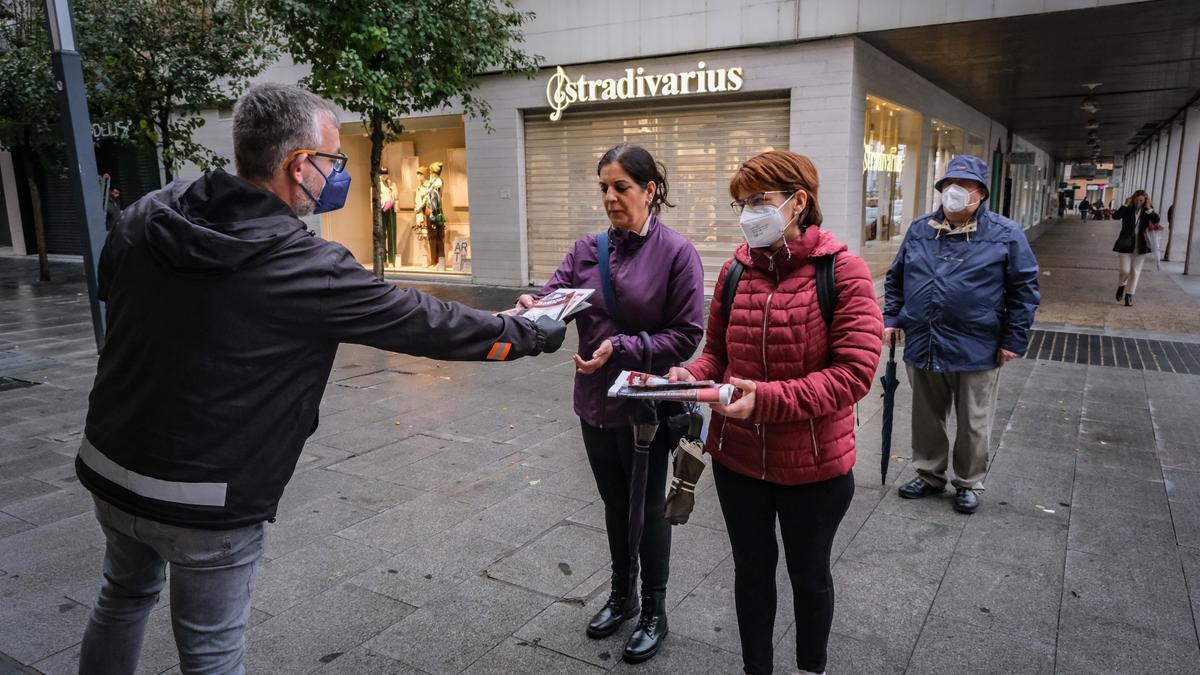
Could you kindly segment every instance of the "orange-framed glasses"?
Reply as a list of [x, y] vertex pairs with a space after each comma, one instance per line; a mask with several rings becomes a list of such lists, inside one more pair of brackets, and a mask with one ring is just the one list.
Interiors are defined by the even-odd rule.
[[349, 158], [344, 154], [340, 153], [332, 154], [309, 149], [298, 149], [289, 154], [282, 163], [282, 167], [286, 169], [297, 156], [304, 155], [315, 156], [330, 159], [333, 163], [332, 172], [339, 173], [345, 170]]

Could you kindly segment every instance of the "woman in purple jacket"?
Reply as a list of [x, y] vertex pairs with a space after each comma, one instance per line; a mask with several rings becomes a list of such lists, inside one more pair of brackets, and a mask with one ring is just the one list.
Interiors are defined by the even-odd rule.
[[[522, 294], [517, 303], [528, 308], [536, 298], [561, 288], [590, 288], [596, 291], [588, 300], [594, 306], [574, 319], [579, 333], [579, 353], [574, 356], [577, 371], [574, 390], [574, 407], [580, 418], [585, 449], [604, 505], [613, 573], [610, 599], [587, 626], [587, 636], [598, 639], [615, 633], [623, 622], [639, 613], [638, 589], [632, 588], [627, 535], [630, 472], [634, 447], [629, 404], [605, 395], [621, 370], [641, 370], [644, 350], [637, 334], [644, 331], [651, 335], [653, 372], [662, 373], [691, 357], [703, 335], [704, 273], [697, 250], [686, 238], [668, 228], [657, 217], [662, 206], [671, 207], [664, 170], [643, 147], [620, 144], [608, 151], [600, 160], [597, 169], [603, 205], [610, 222], [608, 253], [617, 312], [606, 306], [601, 284], [596, 234], [588, 234], [577, 240], [552, 278], [536, 296]], [[665, 605], [671, 534], [664, 512], [669, 449], [665, 424], [661, 425], [651, 448], [645, 506], [645, 523], [640, 550], [642, 590], [639, 624], [625, 645], [623, 658], [633, 664], [653, 657], [667, 632]], [[619, 326], [613, 315], [621, 317], [629, 325]]]

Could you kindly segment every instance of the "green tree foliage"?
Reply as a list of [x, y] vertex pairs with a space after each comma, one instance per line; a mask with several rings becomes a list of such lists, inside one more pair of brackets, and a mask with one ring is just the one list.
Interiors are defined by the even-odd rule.
[[275, 59], [276, 30], [260, 0], [74, 0], [74, 14], [79, 50], [84, 59], [93, 119], [132, 119], [131, 140], [157, 146], [167, 179], [172, 181], [175, 171], [189, 161], [205, 169], [224, 166], [226, 160], [193, 140], [193, 133], [205, 123], [199, 113], [224, 106], [246, 86], [249, 80]]
[[58, 129], [59, 114], [56, 101], [48, 35], [46, 30], [44, 6], [41, 0], [0, 0], [0, 146], [13, 151], [15, 160], [21, 164], [31, 199], [36, 243], [40, 261], [40, 276], [43, 281], [49, 280], [42, 212], [41, 193], [46, 172], [60, 170], [64, 140]]
[[[457, 103], [467, 114], [487, 119], [490, 109], [486, 101], [475, 96], [478, 75], [487, 72], [522, 73], [532, 78], [542, 58], [525, 54], [518, 46], [524, 41], [520, 27], [532, 18], [532, 13], [516, 11], [509, 0], [264, 0], [284, 31], [286, 48], [297, 62], [311, 64], [312, 70], [303, 83], [316, 93], [361, 116], [371, 140], [370, 183], [377, 186], [384, 144], [403, 130], [401, 119], [414, 113]], [[378, 190], [372, 190], [374, 274], [382, 279], [384, 258], [383, 225]]]

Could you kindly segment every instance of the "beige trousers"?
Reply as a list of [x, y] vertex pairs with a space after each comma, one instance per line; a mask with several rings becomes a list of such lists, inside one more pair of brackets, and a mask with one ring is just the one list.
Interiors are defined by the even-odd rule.
[[950, 460], [950, 449], [947, 426], [952, 406], [956, 414], [957, 432], [953, 450], [954, 487], [976, 488], [986, 472], [996, 402], [999, 368], [979, 372], [941, 373], [915, 368], [910, 365], [907, 370], [913, 392], [912, 429], [913, 464], [920, 477], [936, 487], [944, 487], [947, 481], [946, 470]]
[[1129, 295], [1135, 295], [1144, 262], [1148, 254], [1119, 253], [1119, 285], [1125, 287], [1125, 293]]

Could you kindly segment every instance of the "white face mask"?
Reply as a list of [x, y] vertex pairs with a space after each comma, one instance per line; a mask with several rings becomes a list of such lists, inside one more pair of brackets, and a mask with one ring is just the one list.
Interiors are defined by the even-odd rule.
[[783, 237], [789, 223], [782, 214], [781, 207], [794, 197], [794, 193], [778, 207], [770, 204], [764, 204], [756, 206], [747, 206], [743, 209], [739, 221], [744, 237], [751, 248], [762, 248], [770, 246]]
[[951, 185], [942, 192], [941, 202], [945, 211], [953, 213], [960, 212], [968, 208], [972, 205], [971, 198], [971, 193], [966, 189], [959, 185]]

